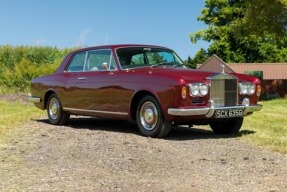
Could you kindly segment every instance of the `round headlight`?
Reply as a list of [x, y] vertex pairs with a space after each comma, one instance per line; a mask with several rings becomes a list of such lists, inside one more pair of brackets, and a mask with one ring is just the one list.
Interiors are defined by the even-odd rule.
[[208, 94], [208, 86], [205, 84], [200, 84], [199, 88], [200, 92], [201, 95], [204, 96]]
[[190, 87], [190, 94], [193, 96], [198, 96], [199, 92], [199, 86], [196, 84], [191, 84]]
[[253, 83], [249, 83], [247, 87], [247, 94], [249, 95], [253, 95], [255, 92], [255, 85]]
[[244, 83], [242, 83], [239, 85], [240, 89], [240, 94], [247, 94], [248, 90], [247, 85]]
[[248, 82], [244, 82], [239, 84], [240, 92], [241, 95], [247, 95], [245, 94], [249, 95], [253, 95], [255, 92], [255, 84], [253, 83]]

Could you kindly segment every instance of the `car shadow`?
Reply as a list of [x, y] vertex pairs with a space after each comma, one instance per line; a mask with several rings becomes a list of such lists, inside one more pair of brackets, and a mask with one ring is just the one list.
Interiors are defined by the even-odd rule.
[[[140, 135], [140, 133], [138, 129], [136, 124], [125, 120], [117, 120], [105, 119], [89, 117], [78, 117], [74, 118], [71, 118], [68, 123], [63, 126], [69, 127], [75, 129], [80, 129], [97, 130], [102, 131], [119, 132]], [[50, 124], [48, 119], [37, 119], [35, 121], [47, 124]]]
[[140, 135], [139, 131], [136, 124], [125, 120], [113, 120], [109, 119], [93, 118], [76, 118], [70, 120], [68, 126], [72, 128], [79, 129], [99, 130], [105, 131], [116, 132], [128, 133], [133, 134]]
[[[66, 126], [75, 129], [84, 129], [104, 131], [117, 132], [123, 133], [134, 134], [140, 136], [142, 136], [138, 128], [136, 123], [123, 120], [118, 120], [104, 119], [89, 117], [77, 117], [75, 118], [71, 118], [69, 122]], [[228, 135], [216, 134], [210, 129], [206, 128], [206, 126], [203, 127], [199, 126], [190, 128], [186, 126], [177, 126], [173, 127], [169, 135], [163, 139], [168, 140], [186, 140], [209, 139], [220, 139], [225, 138], [240, 137], [244, 135], [250, 134], [254, 134], [254, 131], [246, 130], [241, 130], [238, 134], [234, 135]], [[47, 124], [50, 124], [48, 119], [35, 119], [35, 121]]]
[[244, 135], [250, 134], [254, 134], [255, 132], [256, 131], [244, 130], [241, 131], [237, 134], [216, 134], [208, 127], [210, 126], [196, 126], [194, 127], [173, 127], [170, 133], [166, 139], [171, 140], [189, 140], [208, 139], [218, 139], [231, 138], [240, 137]]

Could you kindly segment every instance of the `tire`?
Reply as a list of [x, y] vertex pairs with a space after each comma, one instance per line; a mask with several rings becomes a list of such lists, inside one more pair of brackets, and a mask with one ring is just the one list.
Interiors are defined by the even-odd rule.
[[54, 125], [63, 125], [67, 123], [71, 115], [63, 111], [62, 105], [60, 100], [59, 99], [56, 94], [51, 94], [48, 100], [47, 107], [47, 112], [49, 120], [50, 123]]
[[140, 101], [137, 107], [136, 116], [137, 125], [138, 125], [140, 131], [144, 136], [157, 138], [161, 138], [167, 136], [171, 130], [172, 124], [166, 121], [158, 101], [153, 97], [151, 96], [144, 96]]
[[227, 134], [236, 135], [239, 131], [243, 123], [243, 117], [239, 117], [237, 118], [225, 119], [225, 120], [217, 122], [214, 122], [210, 123], [210, 126], [214, 133], [219, 134]]

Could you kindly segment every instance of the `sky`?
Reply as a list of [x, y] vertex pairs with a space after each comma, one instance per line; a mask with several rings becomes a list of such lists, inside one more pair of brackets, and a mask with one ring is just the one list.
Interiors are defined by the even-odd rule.
[[147, 44], [164, 46], [175, 50], [182, 59], [186, 60], [188, 56], [193, 57], [200, 48], [207, 48], [209, 44], [200, 40], [197, 44], [192, 44], [189, 37], [190, 34], [207, 26], [203, 23], [196, 20], [204, 6], [204, 0], [117, 0], [0, 0], [0, 45], [8, 45], [51, 46], [61, 48], [68, 48], [78, 46], [92, 46], [110, 44]]

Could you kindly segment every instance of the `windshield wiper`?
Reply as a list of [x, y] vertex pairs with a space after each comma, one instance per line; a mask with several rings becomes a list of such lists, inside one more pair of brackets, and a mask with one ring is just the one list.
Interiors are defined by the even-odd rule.
[[186, 68], [186, 65], [182, 63], [180, 64], [174, 64], [173, 67], [182, 67]]
[[155, 66], [167, 65], [171, 65], [171, 63], [165, 62], [161, 62], [163, 63], [159, 63], [151, 65], [150, 68], [157, 67]]
[[163, 63], [159, 63], [151, 65], [150, 68], [152, 68], [158, 66], [162, 66], [160, 65], [175, 67], [180, 67], [187, 68], [185, 64], [181, 63], [182, 64], [178, 63], [176, 64], [165, 62], [161, 62]]

